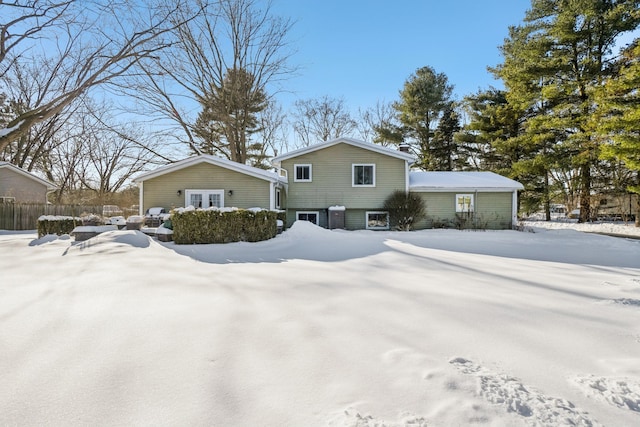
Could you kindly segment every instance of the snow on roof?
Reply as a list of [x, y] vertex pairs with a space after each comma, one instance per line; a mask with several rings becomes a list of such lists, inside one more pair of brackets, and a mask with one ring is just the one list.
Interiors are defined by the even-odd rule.
[[342, 143], [350, 145], [401, 159], [413, 163], [415, 159], [414, 159], [413, 155], [397, 150], [384, 147], [380, 145], [356, 139], [343, 137], [332, 140], [323, 142], [289, 152], [273, 158], [273, 163], [278, 163], [284, 160], [304, 154], [326, 148]]
[[511, 191], [524, 189], [523, 185], [518, 182], [492, 172], [435, 172], [413, 171], [409, 173], [409, 189], [413, 191]]
[[135, 178], [134, 182], [138, 183], [159, 176], [197, 164], [204, 162], [248, 175], [274, 182], [287, 182], [287, 178], [280, 175], [274, 172], [239, 163], [213, 155], [197, 155], [177, 162], [160, 167], [152, 171], [144, 173]]

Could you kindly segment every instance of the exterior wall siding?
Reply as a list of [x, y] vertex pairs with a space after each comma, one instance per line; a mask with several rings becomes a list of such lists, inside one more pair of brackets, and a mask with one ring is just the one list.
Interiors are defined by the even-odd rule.
[[[143, 212], [152, 207], [163, 207], [168, 210], [175, 207], [183, 207], [186, 203], [186, 189], [224, 190], [224, 206], [243, 208], [259, 207], [268, 209], [270, 205], [270, 182], [211, 164], [201, 163], [156, 177], [145, 180], [143, 184], [144, 200]], [[181, 196], [176, 195], [178, 190], [182, 192]], [[233, 195], [228, 195], [229, 190], [233, 190]]]
[[[347, 144], [342, 143], [282, 161], [281, 167], [287, 170], [289, 181], [287, 204], [289, 226], [295, 221], [296, 211], [320, 211], [321, 226], [327, 227], [327, 207], [338, 205], [346, 207], [345, 221], [347, 229], [365, 229], [365, 211], [370, 210], [380, 210], [386, 198], [395, 190], [405, 190], [405, 161]], [[375, 187], [352, 187], [352, 164], [375, 164]], [[294, 164], [312, 164], [312, 182], [295, 182]]]
[[[508, 229], [512, 227], [511, 214], [512, 192], [481, 192], [475, 193], [469, 192], [469, 194], [474, 194], [475, 226], [482, 229]], [[456, 220], [455, 203], [455, 195], [464, 192], [421, 192], [420, 194], [425, 203], [427, 217], [416, 224], [416, 229], [451, 227], [455, 224]]]
[[13, 170], [3, 167], [0, 171], [0, 196], [9, 197], [15, 197], [16, 203], [47, 203], [47, 186], [40, 183], [18, 173]]

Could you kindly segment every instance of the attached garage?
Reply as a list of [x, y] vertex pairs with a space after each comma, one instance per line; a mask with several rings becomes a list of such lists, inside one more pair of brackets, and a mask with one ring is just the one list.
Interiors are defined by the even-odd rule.
[[422, 172], [414, 171], [409, 173], [409, 187], [410, 191], [420, 194], [425, 203], [427, 217], [415, 225], [417, 229], [447, 227], [485, 229], [510, 229], [514, 227], [517, 221], [517, 191], [524, 189], [521, 183], [491, 172]]

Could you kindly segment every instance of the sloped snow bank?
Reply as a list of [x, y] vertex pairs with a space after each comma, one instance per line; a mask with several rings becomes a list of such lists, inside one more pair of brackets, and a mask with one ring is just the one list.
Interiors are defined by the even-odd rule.
[[633, 222], [624, 223], [622, 222], [599, 222], [579, 223], [575, 220], [556, 220], [554, 221], [530, 220], [520, 222], [521, 226], [535, 230], [572, 230], [584, 232], [600, 233], [624, 236], [640, 237], [640, 227], [635, 227]]
[[632, 409], [640, 377], [640, 307], [618, 301], [640, 299], [640, 242], [563, 230], [536, 233], [430, 230], [410, 233], [329, 231], [301, 222], [270, 241], [221, 245], [178, 245], [158, 242], [134, 230], [104, 233], [81, 244], [61, 239], [35, 239], [36, 234], [0, 233], [0, 376], [0, 425], [171, 425], [384, 427], [479, 425], [487, 426], [582, 425], [632, 426], [638, 424], [640, 413]]

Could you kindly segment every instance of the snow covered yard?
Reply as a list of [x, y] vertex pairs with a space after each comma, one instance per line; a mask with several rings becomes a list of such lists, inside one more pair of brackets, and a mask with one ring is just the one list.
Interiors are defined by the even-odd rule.
[[49, 236], [37, 240], [35, 233], [0, 232], [0, 425], [307, 426], [453, 426], [583, 425], [640, 426], [640, 241], [582, 233], [572, 230], [540, 230], [536, 232], [432, 230], [408, 233], [327, 231], [300, 221], [280, 236], [266, 242], [195, 246], [156, 242], [138, 231], [113, 231], [83, 242]]

